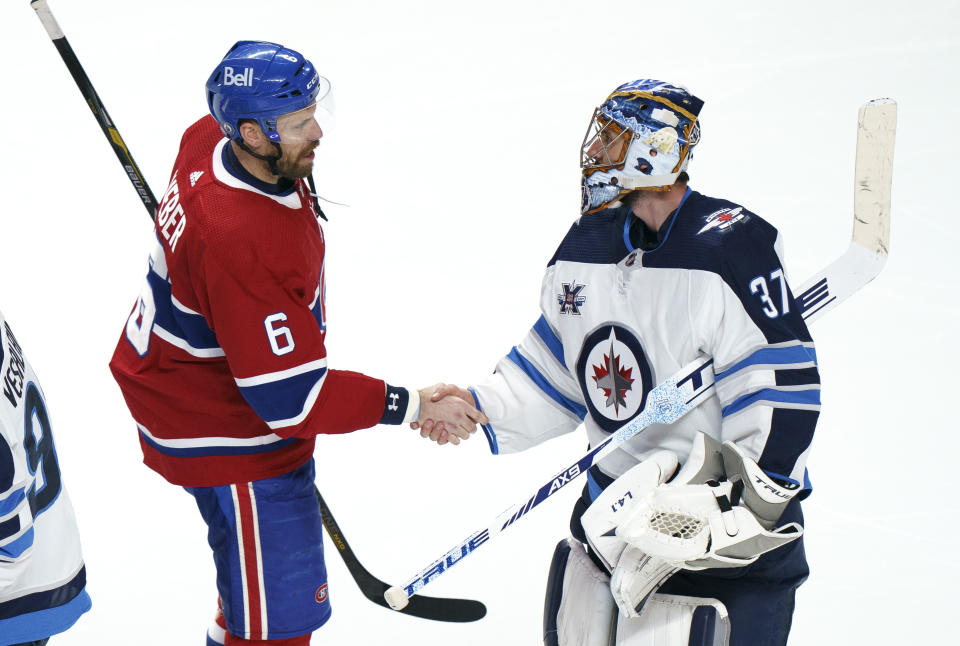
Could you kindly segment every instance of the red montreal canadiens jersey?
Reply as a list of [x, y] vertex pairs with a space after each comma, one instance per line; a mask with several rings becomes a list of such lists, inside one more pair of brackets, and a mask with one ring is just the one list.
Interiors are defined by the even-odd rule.
[[211, 486], [273, 477], [298, 467], [312, 456], [315, 434], [347, 432], [376, 425], [384, 408], [385, 382], [361, 374], [328, 369], [325, 346], [326, 322], [324, 298], [324, 239], [305, 183], [300, 179], [286, 195], [270, 195], [233, 176], [223, 163], [223, 147], [229, 144], [209, 115], [186, 130], [168, 187], [161, 199], [156, 218], [157, 247], [151, 255], [147, 277], [109, 364], [138, 427], [145, 463], [173, 483], [185, 486]]

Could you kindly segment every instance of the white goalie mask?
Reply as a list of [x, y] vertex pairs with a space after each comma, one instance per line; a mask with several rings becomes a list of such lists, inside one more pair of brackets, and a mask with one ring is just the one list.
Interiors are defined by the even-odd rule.
[[581, 147], [582, 191], [581, 213], [586, 214], [605, 208], [625, 195], [636, 190], [664, 190], [674, 183], [680, 173], [686, 169], [693, 148], [699, 141], [700, 127], [697, 119], [703, 102], [683, 88], [659, 81], [644, 79], [621, 85], [595, 110]]

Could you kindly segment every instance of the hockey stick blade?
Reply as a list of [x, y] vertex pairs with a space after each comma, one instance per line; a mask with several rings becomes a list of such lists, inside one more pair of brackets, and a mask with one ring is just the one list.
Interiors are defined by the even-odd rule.
[[[815, 320], [871, 281], [882, 269], [888, 252], [893, 148], [897, 105], [890, 99], [878, 99], [863, 105], [859, 114], [855, 179], [854, 231], [852, 244], [843, 255], [803, 284], [796, 300], [806, 322]], [[712, 395], [714, 383], [711, 357], [701, 355], [655, 387], [648, 395], [647, 404], [640, 414], [569, 467], [549, 480], [533, 496], [501, 513], [490, 525], [474, 533], [400, 586], [393, 586], [386, 591], [385, 598], [392, 609], [402, 611], [422, 588], [504, 530], [649, 425], [673, 423]]]
[[890, 99], [876, 99], [865, 104], [859, 110], [854, 189], [854, 220], [852, 240], [846, 252], [824, 270], [813, 277], [796, 297], [803, 310], [803, 317], [809, 323], [828, 311], [877, 276], [885, 264], [888, 255], [890, 226], [892, 171], [897, 110], [896, 102]]
[[[389, 587], [387, 583], [375, 577], [361, 564], [344, 537], [341, 530], [317, 488], [316, 495], [320, 508], [324, 527], [358, 586], [365, 597], [376, 604], [389, 609], [389, 606], [385, 600], [385, 594]], [[482, 602], [468, 599], [417, 596], [399, 612], [420, 618], [448, 622], [473, 622], [486, 616], [486, 607]]]

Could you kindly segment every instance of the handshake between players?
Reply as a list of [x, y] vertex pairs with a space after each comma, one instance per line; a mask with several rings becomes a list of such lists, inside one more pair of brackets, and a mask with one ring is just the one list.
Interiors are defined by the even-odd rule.
[[489, 421], [485, 415], [471, 404], [473, 397], [469, 391], [450, 384], [439, 383], [420, 390], [420, 408], [417, 421], [409, 423], [414, 430], [420, 429], [422, 437], [431, 439], [441, 445], [448, 443], [458, 445], [460, 441], [468, 439], [476, 429], [476, 424], [486, 425]]
[[[487, 424], [489, 421], [484, 413], [470, 406], [469, 402], [475, 400], [470, 391], [453, 384], [438, 383], [434, 386], [420, 390], [422, 406], [418, 421], [411, 422], [410, 427], [415, 430], [420, 430], [421, 437], [430, 439], [440, 445], [451, 443], [456, 445], [463, 439], [467, 439], [475, 429], [474, 423]], [[456, 412], [467, 419], [462, 421], [454, 415], [453, 422], [449, 422], [440, 415], [441, 410], [456, 409], [463, 405], [458, 402], [466, 404], [465, 409]], [[469, 421], [469, 430], [465, 429], [465, 421]]]

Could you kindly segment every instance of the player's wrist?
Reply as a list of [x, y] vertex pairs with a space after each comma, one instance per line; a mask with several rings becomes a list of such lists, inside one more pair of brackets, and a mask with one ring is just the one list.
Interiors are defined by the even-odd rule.
[[405, 424], [418, 420], [420, 408], [420, 395], [418, 390], [386, 384], [384, 408], [379, 424], [396, 425]]

